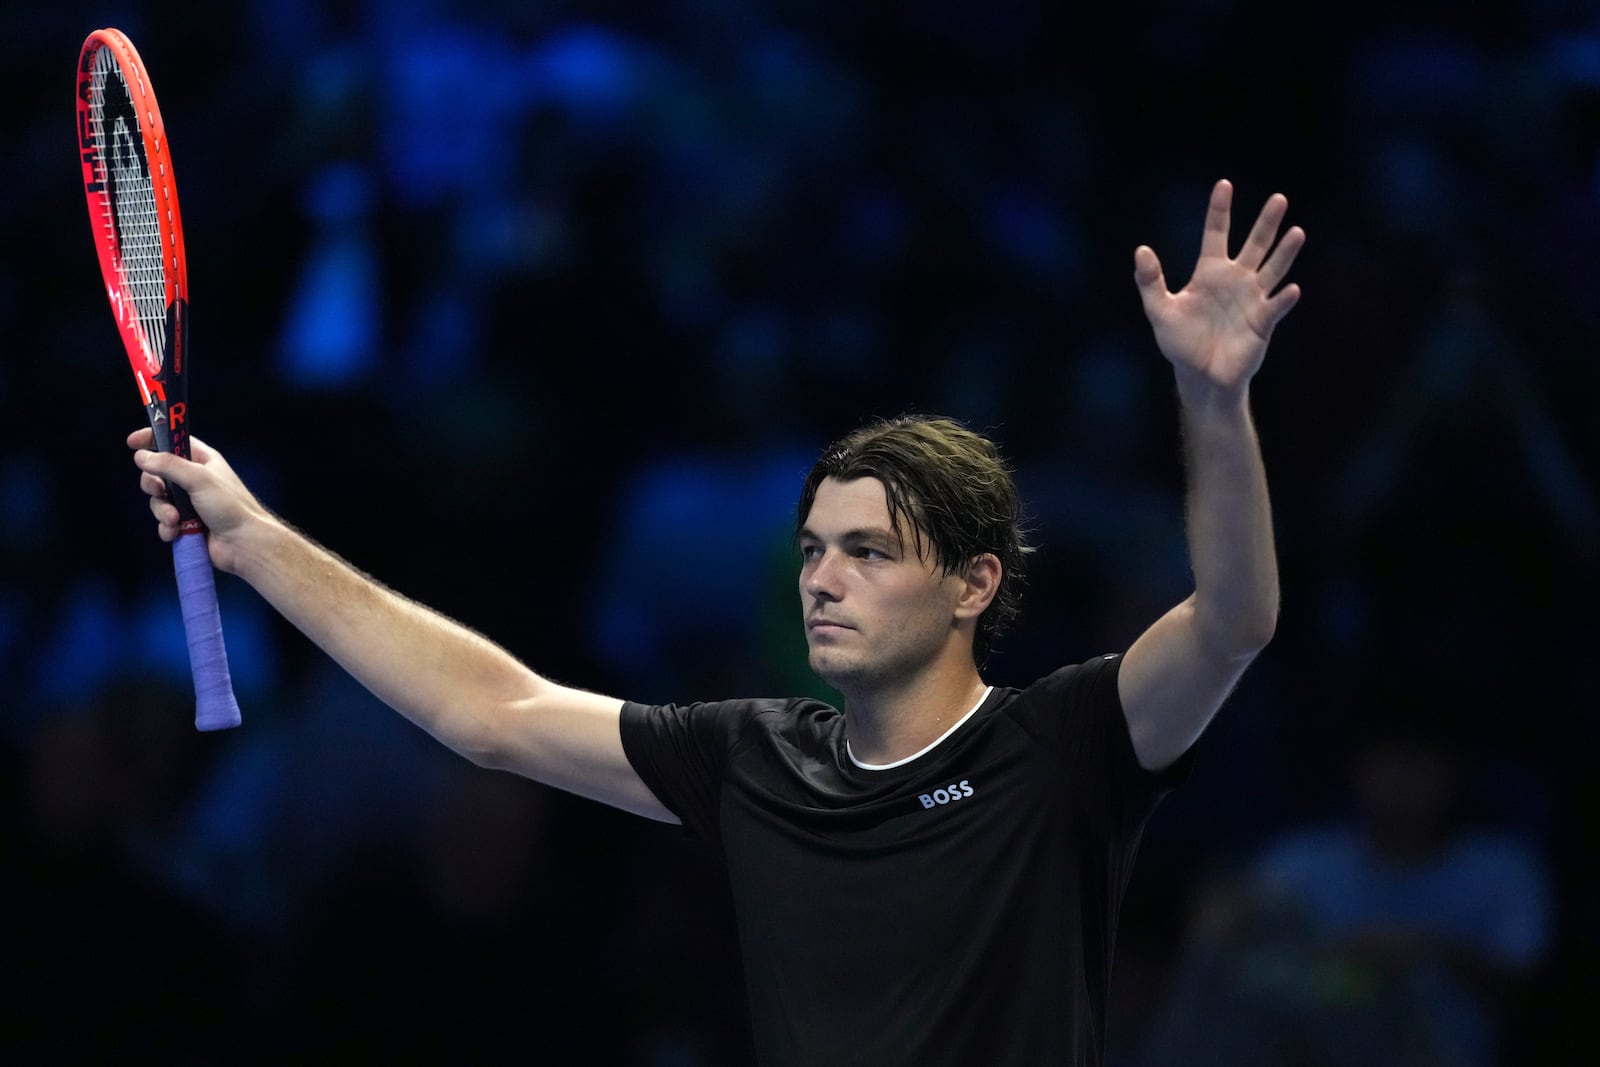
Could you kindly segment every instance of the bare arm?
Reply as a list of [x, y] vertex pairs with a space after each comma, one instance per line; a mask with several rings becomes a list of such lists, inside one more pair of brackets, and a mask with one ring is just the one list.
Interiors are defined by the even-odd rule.
[[505, 770], [660, 821], [677, 821], [636, 775], [622, 748], [619, 723], [622, 701], [559, 685], [535, 673], [493, 642], [428, 608], [389, 590], [274, 516], [254, 498], [218, 452], [192, 438], [193, 462], [151, 451], [151, 432], [144, 428], [128, 437], [164, 541], [177, 536], [177, 511], [165, 498], [164, 478], [186, 489], [210, 530], [209, 543], [213, 564], [244, 579], [285, 617], [375, 695], [450, 748], [478, 764]]
[[1274, 634], [1278, 611], [1278, 576], [1264, 466], [1249, 411], [1249, 383], [1263, 361], [1272, 330], [1299, 298], [1298, 285], [1279, 287], [1305, 239], [1298, 226], [1277, 237], [1288, 202], [1279, 194], [1269, 199], [1236, 257], [1228, 257], [1232, 188], [1225, 180], [1214, 187], [1193, 279], [1179, 293], [1168, 292], [1156, 254], [1143, 245], [1135, 253], [1135, 278], [1161, 350], [1174, 366], [1181, 408], [1188, 478], [1187, 533], [1195, 592], [1155, 622], [1127, 651], [1119, 676], [1119, 690], [1139, 763], [1152, 771], [1170, 765], [1198, 738], [1247, 667]]

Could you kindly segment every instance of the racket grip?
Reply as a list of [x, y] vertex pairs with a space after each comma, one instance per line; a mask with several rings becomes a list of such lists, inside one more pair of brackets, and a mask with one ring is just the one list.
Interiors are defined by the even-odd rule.
[[182, 613], [196, 695], [196, 729], [202, 731], [222, 730], [240, 725], [241, 715], [234, 695], [223, 637], [212, 568], [203, 531], [181, 535], [172, 545]]

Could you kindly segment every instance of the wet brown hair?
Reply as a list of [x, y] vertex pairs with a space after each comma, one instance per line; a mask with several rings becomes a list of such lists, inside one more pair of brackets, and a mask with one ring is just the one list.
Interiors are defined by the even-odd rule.
[[797, 508], [796, 534], [807, 522], [819, 484], [827, 477], [843, 482], [871, 476], [884, 485], [891, 524], [902, 540], [909, 529], [918, 556], [926, 558], [924, 544], [931, 548], [932, 562], [950, 576], [986, 552], [995, 555], [1003, 568], [1000, 584], [993, 601], [977, 620], [973, 656], [982, 665], [994, 646], [995, 638], [1018, 613], [1025, 558], [1034, 550], [1025, 540], [1020, 501], [1012, 473], [993, 441], [950, 418], [907, 415], [876, 422], [853, 432], [828, 447], [805, 479]]

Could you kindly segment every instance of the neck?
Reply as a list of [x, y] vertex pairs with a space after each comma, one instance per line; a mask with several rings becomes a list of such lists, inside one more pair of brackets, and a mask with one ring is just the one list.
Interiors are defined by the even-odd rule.
[[898, 685], [886, 686], [870, 692], [846, 692], [845, 710], [850, 751], [858, 761], [875, 764], [893, 763], [915, 754], [937, 740], [976, 705], [987, 687], [970, 660], [964, 667], [942, 672], [924, 674]]

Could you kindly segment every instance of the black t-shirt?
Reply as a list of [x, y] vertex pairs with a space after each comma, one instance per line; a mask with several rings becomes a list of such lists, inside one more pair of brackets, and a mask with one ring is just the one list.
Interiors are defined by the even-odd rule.
[[1188, 759], [1158, 777], [1138, 767], [1117, 693], [1118, 655], [1054, 671], [1023, 690], [994, 688], [964, 721], [928, 751], [886, 769], [864, 769], [848, 753], [843, 713], [815, 700], [739, 700], [676, 706], [624, 705], [621, 737], [632, 766], [690, 833], [720, 846], [735, 902], [758, 1055], [765, 1066], [1099, 1064], [1103, 1058], [1105, 1005], [1118, 912], [1144, 823], [1162, 794], [1182, 775]]

